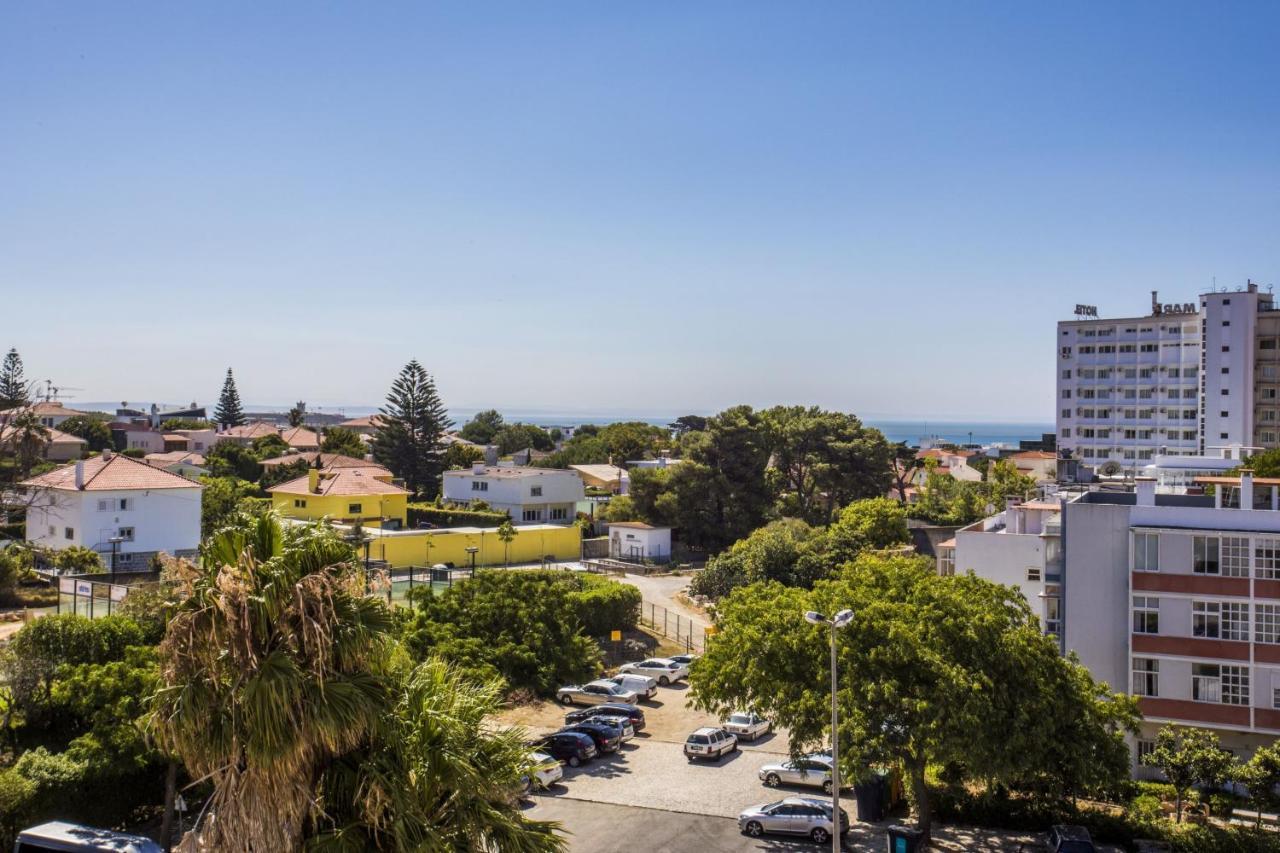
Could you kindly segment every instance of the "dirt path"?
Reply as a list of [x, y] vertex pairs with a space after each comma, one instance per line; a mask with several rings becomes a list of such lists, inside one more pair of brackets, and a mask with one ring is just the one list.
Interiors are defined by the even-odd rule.
[[710, 620], [702, 613], [677, 600], [676, 595], [684, 590], [690, 581], [688, 577], [669, 575], [647, 575], [629, 574], [615, 578], [640, 589], [645, 605], [653, 604], [666, 608], [674, 614], [678, 614], [690, 620], [700, 630], [710, 626]]

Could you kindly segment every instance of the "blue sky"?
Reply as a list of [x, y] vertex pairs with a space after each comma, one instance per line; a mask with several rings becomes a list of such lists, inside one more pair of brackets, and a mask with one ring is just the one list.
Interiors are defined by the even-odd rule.
[[448, 405], [579, 411], [708, 411], [736, 403], [810, 402], [873, 416], [1050, 420], [1053, 412], [1053, 323], [1082, 301], [1119, 316], [1145, 311], [1152, 288], [1180, 302], [1209, 287], [1275, 282], [1280, 270], [1280, 97], [1277, 4], [771, 3], [235, 3], [13, 3], [0, 5], [0, 290], [13, 313], [0, 324], [0, 346], [20, 348], [30, 376], [80, 388], [78, 399], [212, 400], [230, 364], [247, 401], [376, 404], [401, 364], [416, 356], [435, 374]]

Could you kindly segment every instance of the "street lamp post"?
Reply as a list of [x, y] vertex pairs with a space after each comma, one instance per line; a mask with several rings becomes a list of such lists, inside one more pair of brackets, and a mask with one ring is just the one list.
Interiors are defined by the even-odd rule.
[[837, 675], [836, 630], [847, 627], [853, 620], [853, 611], [846, 609], [837, 613], [832, 619], [828, 619], [822, 614], [815, 611], [807, 611], [803, 617], [810, 623], [827, 625], [830, 629], [831, 711], [831, 741], [832, 763], [831, 785], [832, 807], [832, 853], [839, 853], [841, 845], [841, 830], [839, 801], [840, 783], [840, 772], [838, 762], [838, 709], [837, 694], [838, 680]]
[[117, 556], [119, 545], [126, 539], [121, 536], [112, 536], [108, 540], [112, 547], [111, 558], [111, 583], [115, 585], [116, 577]]

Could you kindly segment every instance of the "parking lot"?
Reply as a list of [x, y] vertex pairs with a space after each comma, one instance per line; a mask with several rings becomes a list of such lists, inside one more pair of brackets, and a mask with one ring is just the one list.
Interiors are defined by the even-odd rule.
[[[780, 836], [752, 839], [740, 835], [735, 818], [746, 807], [796, 794], [823, 797], [817, 788], [766, 788], [756, 775], [763, 764], [784, 759], [788, 752], [786, 732], [775, 732], [717, 761], [689, 763], [683, 755], [683, 741], [694, 729], [719, 722], [714, 716], [687, 706], [687, 686], [682, 683], [659, 690], [653, 701], [641, 702], [647, 727], [617, 753], [600, 757], [578, 768], [564, 767], [565, 779], [549, 791], [536, 794], [526, 803], [526, 813], [532, 818], [560, 821], [569, 834], [571, 850], [595, 853], [636, 850], [675, 851], [817, 850], [811, 841]], [[1036, 840], [1032, 835], [948, 827], [935, 827], [934, 850], [1016, 853], [1022, 844]], [[503, 722], [521, 725], [535, 735], [558, 730], [568, 709], [552, 701], [512, 709], [502, 716]], [[884, 825], [855, 823], [845, 842], [845, 850], [884, 851]], [[857, 811], [851, 796], [841, 804], [855, 821]]]

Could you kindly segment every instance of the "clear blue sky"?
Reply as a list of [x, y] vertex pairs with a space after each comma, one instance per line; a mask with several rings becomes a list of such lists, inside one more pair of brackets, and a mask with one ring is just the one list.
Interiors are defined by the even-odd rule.
[[6, 307], [0, 345], [21, 350], [31, 376], [81, 388], [78, 399], [212, 400], [230, 364], [248, 402], [377, 403], [401, 364], [416, 356], [435, 374], [449, 406], [703, 412], [734, 403], [810, 402], [876, 416], [1050, 419], [1053, 413], [1053, 323], [1083, 301], [1115, 315], [1144, 311], [1152, 288], [1179, 302], [1210, 286], [1280, 279], [1280, 4], [1124, 3], [738, 3], [7, 3], [0, 7], [0, 287]]

